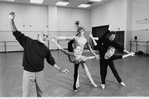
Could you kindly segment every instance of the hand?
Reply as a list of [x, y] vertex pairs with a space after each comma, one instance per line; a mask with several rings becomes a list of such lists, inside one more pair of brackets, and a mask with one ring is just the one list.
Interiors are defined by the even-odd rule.
[[108, 30], [111, 31], [111, 26], [109, 26]]
[[57, 45], [58, 49], [62, 50], [63, 48], [59, 45]]
[[100, 55], [95, 55], [95, 57], [98, 61], [100, 59], [99, 56]]
[[55, 42], [55, 40], [53, 36], [51, 40], [54, 42]]
[[60, 72], [67, 73], [69, 73], [69, 70], [65, 69], [64, 70], [62, 69], [61, 68]]
[[89, 37], [93, 38], [93, 37], [92, 33], [89, 33]]
[[131, 56], [134, 56], [136, 54], [134, 52], [130, 52]]
[[9, 13], [9, 19], [15, 19], [15, 14], [16, 13], [13, 12]]

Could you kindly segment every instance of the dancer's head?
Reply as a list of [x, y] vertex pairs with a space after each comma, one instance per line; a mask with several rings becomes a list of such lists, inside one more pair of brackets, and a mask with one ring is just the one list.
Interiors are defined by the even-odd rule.
[[107, 50], [107, 52], [109, 56], [113, 56], [116, 50], [113, 46], [109, 46]]
[[116, 33], [117, 32], [111, 31], [110, 30], [109, 36], [109, 40], [113, 41], [115, 39]]
[[77, 55], [81, 55], [82, 53], [82, 49], [80, 45], [76, 45], [75, 47], [74, 45], [74, 54]]
[[42, 42], [40, 43], [45, 43], [48, 37], [48, 34], [46, 32], [42, 31], [40, 31], [40, 33], [38, 35], [38, 41]]
[[85, 31], [84, 27], [78, 27], [77, 31], [79, 35], [80, 34], [84, 34]]

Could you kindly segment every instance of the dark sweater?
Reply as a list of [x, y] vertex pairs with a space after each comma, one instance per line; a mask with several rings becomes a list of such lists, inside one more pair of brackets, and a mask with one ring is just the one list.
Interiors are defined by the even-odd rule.
[[32, 72], [38, 72], [43, 70], [44, 68], [44, 60], [46, 57], [47, 62], [51, 65], [53, 66], [55, 63], [55, 61], [51, 54], [51, 53], [49, 49], [49, 48], [42, 43], [37, 40], [34, 40], [26, 36], [19, 31], [15, 31], [14, 33], [13, 31], [13, 34], [22, 47], [24, 48], [23, 61], [22, 66], [23, 64], [24, 70], [26, 70]]
[[118, 59], [122, 59], [122, 55], [115, 55], [111, 56], [109, 59], [105, 60], [105, 59], [103, 60], [107, 62], [110, 61], [117, 60]]
[[111, 32], [108, 30], [107, 29], [106, 34], [105, 32], [103, 36], [100, 37], [102, 38], [99, 38], [98, 42], [97, 40], [97, 47], [99, 51], [100, 57], [102, 59], [104, 59], [104, 56], [107, 51], [107, 50], [109, 46], [113, 46], [114, 48], [120, 50], [122, 53], [124, 49], [124, 48], [120, 46], [117, 42], [113, 41], [110, 41], [108, 37], [107, 39], [106, 36]]
[[122, 48], [119, 44], [114, 41], [111, 41], [107, 38], [100, 38], [97, 42], [98, 45], [97, 45], [99, 52], [101, 58], [103, 58], [109, 46], [112, 46], [116, 49], [121, 50], [119, 51], [123, 52], [124, 48]]

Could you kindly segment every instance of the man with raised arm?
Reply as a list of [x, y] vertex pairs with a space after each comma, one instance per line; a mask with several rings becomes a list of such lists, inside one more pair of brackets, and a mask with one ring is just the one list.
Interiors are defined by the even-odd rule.
[[11, 29], [13, 33], [13, 34], [17, 40], [24, 49], [23, 59], [23, 63], [22, 64], [24, 69], [23, 72], [23, 85], [22, 87], [23, 91], [23, 95], [21, 96], [25, 97], [28, 96], [29, 83], [31, 82], [35, 82], [37, 94], [37, 97], [42, 97], [43, 95], [43, 86], [44, 88], [43, 78], [44, 60], [45, 59], [46, 59], [48, 63], [60, 71], [61, 72], [66, 73], [70, 72], [66, 69], [63, 69], [58, 66], [55, 61], [49, 49], [45, 44], [45, 43], [47, 39], [48, 35], [42, 32], [38, 34], [38, 40], [34, 40], [29, 37], [24, 35], [24, 34], [17, 30], [14, 20], [15, 18], [15, 14], [16, 13], [12, 12], [8, 14], [10, 15], [9, 16]]

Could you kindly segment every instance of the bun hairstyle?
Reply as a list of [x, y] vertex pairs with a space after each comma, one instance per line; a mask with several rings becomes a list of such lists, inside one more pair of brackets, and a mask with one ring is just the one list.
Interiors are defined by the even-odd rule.
[[79, 34], [81, 30], [85, 31], [84, 27], [78, 27], [77, 31]]
[[79, 46], [80, 48], [81, 46], [78, 44], [74, 46], [74, 50], [75, 49]]

